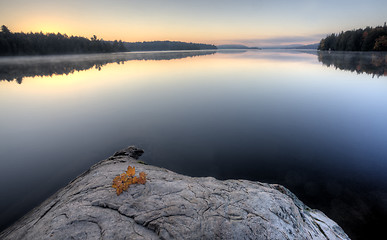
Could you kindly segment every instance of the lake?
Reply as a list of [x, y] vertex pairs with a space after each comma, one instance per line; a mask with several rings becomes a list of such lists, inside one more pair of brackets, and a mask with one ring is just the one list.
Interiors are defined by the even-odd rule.
[[340, 224], [352, 239], [370, 239], [383, 235], [387, 220], [387, 53], [365, 53], [321, 52], [309, 50], [247, 50], [222, 50], [216, 51], [185, 51], [22, 57], [0, 57], [0, 229], [5, 228], [92, 165], [129, 145], [136, 145], [146, 150], [141, 161], [192, 176], [212, 176], [219, 179], [245, 179], [281, 184], [288, 188], [310, 207], [319, 209]]

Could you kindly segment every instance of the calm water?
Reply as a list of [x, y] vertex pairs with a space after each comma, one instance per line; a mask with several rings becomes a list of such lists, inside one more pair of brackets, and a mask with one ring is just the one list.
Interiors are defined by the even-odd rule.
[[341, 225], [352, 238], [359, 239], [382, 234], [387, 220], [387, 55], [379, 53], [321, 53], [314, 51], [252, 51], [222, 51], [130, 53], [69, 56], [0, 58], [0, 205], [0, 224], [2, 229], [24, 214], [92, 165], [124, 147], [134, 144], [145, 149], [144, 161], [192, 176], [212, 176], [220, 179], [239, 178], [284, 184], [311, 207], [322, 210]]

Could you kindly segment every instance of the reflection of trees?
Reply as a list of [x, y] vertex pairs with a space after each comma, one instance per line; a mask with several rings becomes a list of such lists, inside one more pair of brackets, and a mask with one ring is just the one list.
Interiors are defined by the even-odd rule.
[[328, 67], [333, 66], [337, 69], [350, 71], [355, 72], [359, 74], [364, 73], [370, 74], [378, 77], [383, 76], [387, 76], [387, 53], [381, 52], [344, 52], [333, 52], [319, 51], [318, 54], [318, 60]]
[[57, 75], [70, 74], [76, 71], [88, 70], [94, 67], [100, 70], [105, 64], [112, 63], [122, 64], [127, 61], [134, 60], [165, 60], [178, 59], [213, 54], [217, 51], [187, 51], [165, 52], [129, 53], [97, 54], [71, 55], [28, 57], [6, 57], [0, 58], [0, 81], [17, 81], [20, 85], [24, 77], [48, 76]]

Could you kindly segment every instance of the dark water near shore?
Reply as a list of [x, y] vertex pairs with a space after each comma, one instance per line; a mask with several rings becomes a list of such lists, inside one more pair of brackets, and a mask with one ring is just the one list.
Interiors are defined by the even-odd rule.
[[30, 210], [93, 164], [111, 155], [118, 149], [134, 144], [145, 149], [143, 161], [191, 176], [212, 176], [220, 179], [239, 178], [284, 184], [310, 207], [319, 209], [340, 224], [352, 239], [371, 239], [383, 236], [387, 218], [387, 55], [382, 53], [333, 53], [310, 51], [252, 51], [219, 51], [131, 53], [66, 56], [0, 58], [0, 228], [2, 229]]

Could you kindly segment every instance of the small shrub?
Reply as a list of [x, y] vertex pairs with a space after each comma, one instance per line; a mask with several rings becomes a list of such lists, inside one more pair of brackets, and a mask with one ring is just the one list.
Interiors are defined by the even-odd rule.
[[119, 196], [122, 192], [127, 190], [131, 184], [145, 184], [146, 182], [146, 175], [144, 172], [140, 172], [138, 177], [134, 176], [135, 174], [135, 167], [128, 166], [127, 171], [121, 174], [116, 176], [113, 181], [112, 187], [116, 189], [117, 196], [118, 194]]

